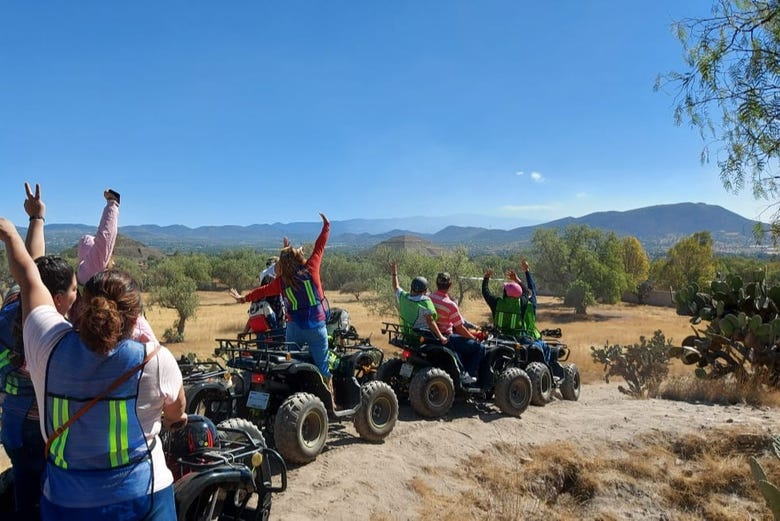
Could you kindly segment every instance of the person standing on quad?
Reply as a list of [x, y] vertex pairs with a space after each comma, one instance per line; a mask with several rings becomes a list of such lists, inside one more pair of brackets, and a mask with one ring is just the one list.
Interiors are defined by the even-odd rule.
[[302, 248], [293, 248], [286, 239], [275, 266], [276, 278], [267, 284], [255, 288], [243, 296], [234, 289], [230, 289], [231, 296], [239, 303], [251, 302], [274, 295], [282, 295], [288, 318], [285, 335], [286, 341], [301, 345], [308, 344], [310, 353], [333, 396], [333, 392], [327, 352], [328, 344], [326, 323], [327, 313], [327, 301], [325, 301], [320, 279], [320, 267], [324, 250], [329, 236], [330, 224], [324, 213], [320, 213], [323, 223], [321, 232], [315, 242], [314, 248], [308, 259], [304, 258]]
[[464, 373], [461, 380], [467, 384], [475, 383], [479, 374], [479, 367], [485, 353], [485, 348], [474, 336], [465, 324], [465, 320], [461, 314], [457, 303], [449, 297], [449, 291], [452, 282], [450, 274], [446, 272], [440, 272], [436, 279], [437, 290], [431, 294], [430, 298], [434, 305], [437, 314], [436, 323], [439, 329], [448, 339], [448, 347], [458, 354], [464, 367]]
[[405, 341], [412, 344], [418, 343], [420, 335], [443, 345], [447, 344], [448, 340], [446, 336], [442, 334], [436, 323], [437, 315], [436, 309], [431, 298], [427, 296], [428, 286], [427, 280], [421, 276], [415, 277], [411, 283], [409, 294], [401, 288], [398, 281], [397, 265], [396, 261], [390, 261], [390, 267], [392, 278], [392, 286], [396, 296], [402, 332]]

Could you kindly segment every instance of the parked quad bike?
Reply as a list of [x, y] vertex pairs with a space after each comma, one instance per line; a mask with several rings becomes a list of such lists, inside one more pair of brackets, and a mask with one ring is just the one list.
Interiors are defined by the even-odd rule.
[[237, 339], [217, 339], [216, 355], [227, 361], [225, 369], [219, 364], [203, 367], [206, 377], [189, 381], [185, 386], [189, 410], [202, 410], [206, 416], [220, 420], [224, 418], [246, 418], [262, 429], [267, 441], [278, 450], [287, 462], [302, 464], [314, 460], [324, 447], [331, 422], [352, 421], [361, 438], [371, 442], [381, 442], [393, 429], [398, 417], [398, 400], [391, 387], [383, 382], [374, 380], [374, 374], [383, 361], [383, 352], [365, 339], [359, 339], [354, 329], [334, 332], [337, 337], [336, 348], [329, 350], [332, 378], [333, 396], [314, 363], [308, 350], [291, 343], [252, 341]]
[[[277, 451], [268, 448], [261, 433], [252, 423], [242, 419], [229, 419], [217, 425], [217, 438], [204, 446], [193, 445], [190, 435], [186, 432], [164, 431], [161, 436], [168, 464], [174, 475], [174, 491], [178, 521], [222, 520], [267, 521], [270, 517], [272, 494], [285, 491], [287, 485], [286, 464]], [[189, 424], [202, 420], [196, 415], [189, 415]], [[275, 486], [272, 481], [277, 473], [280, 484]], [[184, 443], [176, 443], [184, 438]]]
[[[178, 521], [202, 521], [211, 520], [234, 521], [267, 521], [270, 517], [272, 494], [285, 491], [287, 484], [286, 464], [277, 452], [267, 447], [262, 435], [256, 426], [244, 419], [231, 419], [216, 425], [217, 437], [210, 445], [192, 449], [181, 443], [176, 443], [177, 436], [186, 440], [187, 433], [167, 430], [160, 434], [168, 465], [174, 475], [174, 494]], [[13, 481], [10, 467], [0, 474], [0, 519], [9, 519], [14, 510]], [[195, 415], [188, 415], [189, 423], [196, 423], [199, 417]]]
[[480, 374], [490, 381], [482, 388], [476, 384], [464, 385], [460, 377], [461, 373], [458, 355], [446, 346], [421, 338], [419, 342], [405, 342], [400, 324], [384, 322], [382, 332], [388, 335], [389, 343], [402, 349], [400, 356], [384, 362], [377, 372], [377, 379], [388, 383], [398, 396], [407, 397], [416, 413], [424, 417], [435, 418], [447, 415], [457, 397], [484, 400], [494, 399], [495, 403], [504, 414], [518, 417], [528, 408], [532, 394], [531, 381], [518, 360], [519, 353], [514, 346], [507, 343], [496, 343], [486, 346], [486, 352], [480, 366]]
[[562, 335], [560, 328], [552, 329], [545, 329], [541, 331], [542, 339], [550, 349], [550, 359], [557, 359], [560, 369], [556, 372], [553, 366], [545, 360], [544, 351], [540, 346], [529, 341], [528, 337], [518, 337], [501, 333], [493, 326], [484, 326], [487, 336], [485, 342], [486, 346], [506, 344], [516, 345], [518, 351], [524, 354], [517, 359], [517, 366], [523, 369], [529, 375], [533, 389], [531, 403], [538, 406], [543, 406], [552, 401], [555, 388], [559, 391], [563, 399], [575, 401], [579, 399], [581, 388], [579, 368], [573, 363], [564, 363], [569, 359], [570, 351], [567, 345], [559, 340]]

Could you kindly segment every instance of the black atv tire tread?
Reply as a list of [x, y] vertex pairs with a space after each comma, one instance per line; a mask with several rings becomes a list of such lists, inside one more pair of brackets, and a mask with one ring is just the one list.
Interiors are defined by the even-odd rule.
[[[218, 435], [221, 439], [230, 439], [230, 433], [219, 430], [223, 428], [243, 430], [245, 432], [257, 443], [265, 447], [266, 445], [264, 437], [260, 430], [255, 424], [248, 420], [243, 418], [231, 418], [221, 422], [217, 425]], [[240, 441], [242, 438], [236, 438]]]
[[581, 383], [579, 370], [575, 363], [566, 363], [568, 364], [563, 364], [564, 378], [559, 388], [563, 399], [572, 401], [576, 401], [579, 399], [581, 391]]
[[[441, 417], [448, 413], [452, 406], [455, 398], [454, 384], [449, 374], [442, 369], [434, 367], [426, 367], [414, 374], [410, 383], [409, 394], [411, 404], [416, 413], [423, 417], [434, 418]], [[439, 379], [446, 389], [447, 393], [440, 405], [432, 404], [428, 399], [427, 390], [431, 382]]]
[[[495, 402], [499, 409], [505, 414], [512, 416], [519, 417], [530, 405], [533, 394], [533, 388], [531, 380], [527, 373], [520, 368], [516, 367], [510, 367], [500, 374], [495, 389]], [[522, 401], [518, 402], [512, 398], [512, 392], [516, 385], [522, 385], [524, 394]]]
[[[285, 460], [293, 463], [302, 464], [313, 461], [323, 449], [328, 435], [328, 415], [324, 405], [320, 399], [311, 393], [299, 392], [288, 397], [277, 410], [274, 423], [274, 437], [276, 448]], [[302, 422], [308, 413], [318, 412], [323, 428], [316, 440], [309, 448], [305, 447], [301, 437]]]
[[531, 362], [527, 365], [525, 370], [531, 380], [533, 391], [532, 390], [531, 404], [538, 406], [544, 406], [552, 400], [553, 384], [552, 375], [548, 367], [544, 364], [540, 362]]
[[[361, 386], [361, 405], [360, 409], [353, 419], [355, 428], [362, 439], [373, 442], [382, 442], [393, 429], [397, 421], [399, 409], [397, 397], [390, 385], [385, 382], [374, 380]], [[383, 424], [378, 424], [372, 419], [374, 406], [378, 400], [384, 400], [384, 405], [389, 408], [389, 417]]]

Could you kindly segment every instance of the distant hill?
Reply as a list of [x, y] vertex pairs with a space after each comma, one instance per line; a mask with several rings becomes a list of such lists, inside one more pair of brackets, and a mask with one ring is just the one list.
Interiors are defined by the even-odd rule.
[[[620, 236], [636, 236], [651, 255], [664, 252], [682, 238], [699, 231], [708, 231], [712, 234], [717, 252], [754, 253], [767, 249], [755, 247], [752, 231], [755, 222], [719, 206], [700, 203], [681, 203], [653, 206], [620, 212], [614, 211], [597, 212], [578, 218], [569, 217], [537, 225], [520, 227], [507, 230], [469, 226], [446, 226], [433, 233], [425, 233], [414, 229], [411, 221], [382, 219], [376, 220], [364, 219], [332, 222], [329, 248], [343, 250], [364, 250], [392, 238], [403, 237], [405, 242], [414, 237], [426, 240], [433, 246], [446, 248], [459, 245], [486, 252], [504, 252], [528, 246], [536, 228], [555, 228], [562, 229], [571, 224], [581, 224], [615, 233]], [[261, 250], [271, 250], [280, 247], [282, 238], [286, 236], [295, 244], [312, 243], [321, 229], [321, 222], [296, 222], [292, 223], [256, 224], [245, 226], [212, 226], [193, 228], [179, 225], [169, 226], [145, 225], [120, 227], [120, 233], [144, 245], [168, 253], [176, 251], [197, 251], [210, 252], [243, 247]], [[48, 251], [57, 252], [74, 246], [83, 233], [95, 233], [95, 227], [76, 224], [48, 224], [46, 230]], [[425, 229], [431, 222], [419, 217], [420, 229]], [[399, 228], [398, 223], [408, 225], [409, 229]]]

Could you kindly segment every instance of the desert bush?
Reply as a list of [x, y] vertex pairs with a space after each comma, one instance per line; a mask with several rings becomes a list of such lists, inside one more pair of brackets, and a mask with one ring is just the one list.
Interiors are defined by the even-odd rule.
[[758, 378], [751, 378], [745, 381], [739, 381], [735, 378], [705, 379], [698, 378], [692, 375], [666, 379], [663, 383], [659, 393], [661, 398], [680, 401], [713, 403], [728, 405], [733, 405], [742, 403], [754, 406], [780, 406], [780, 392], [772, 392], [768, 393]]
[[661, 331], [657, 329], [651, 339], [647, 340], [645, 336], [640, 336], [639, 342], [628, 346], [614, 345], [610, 346], [608, 341], [603, 348], [590, 347], [593, 361], [604, 366], [605, 380], [608, 384], [611, 376], [621, 376], [629, 387], [618, 386], [618, 390], [622, 393], [638, 398], [657, 397], [661, 384], [668, 374], [670, 362], [668, 352], [672, 339], [667, 340]]
[[670, 355], [679, 358], [686, 364], [696, 366], [695, 374], [702, 378], [717, 379], [731, 374], [740, 382], [747, 382], [754, 377], [760, 379], [761, 383], [773, 386], [780, 386], [780, 286], [767, 286], [762, 271], [751, 275], [747, 281], [739, 276], [731, 275], [713, 280], [709, 287], [709, 292], [701, 291], [697, 284], [689, 284], [676, 292], [675, 299], [678, 314], [692, 316], [691, 322], [695, 324], [705, 323], [704, 327], [694, 330], [696, 334], [683, 339], [682, 346], [671, 349]]

